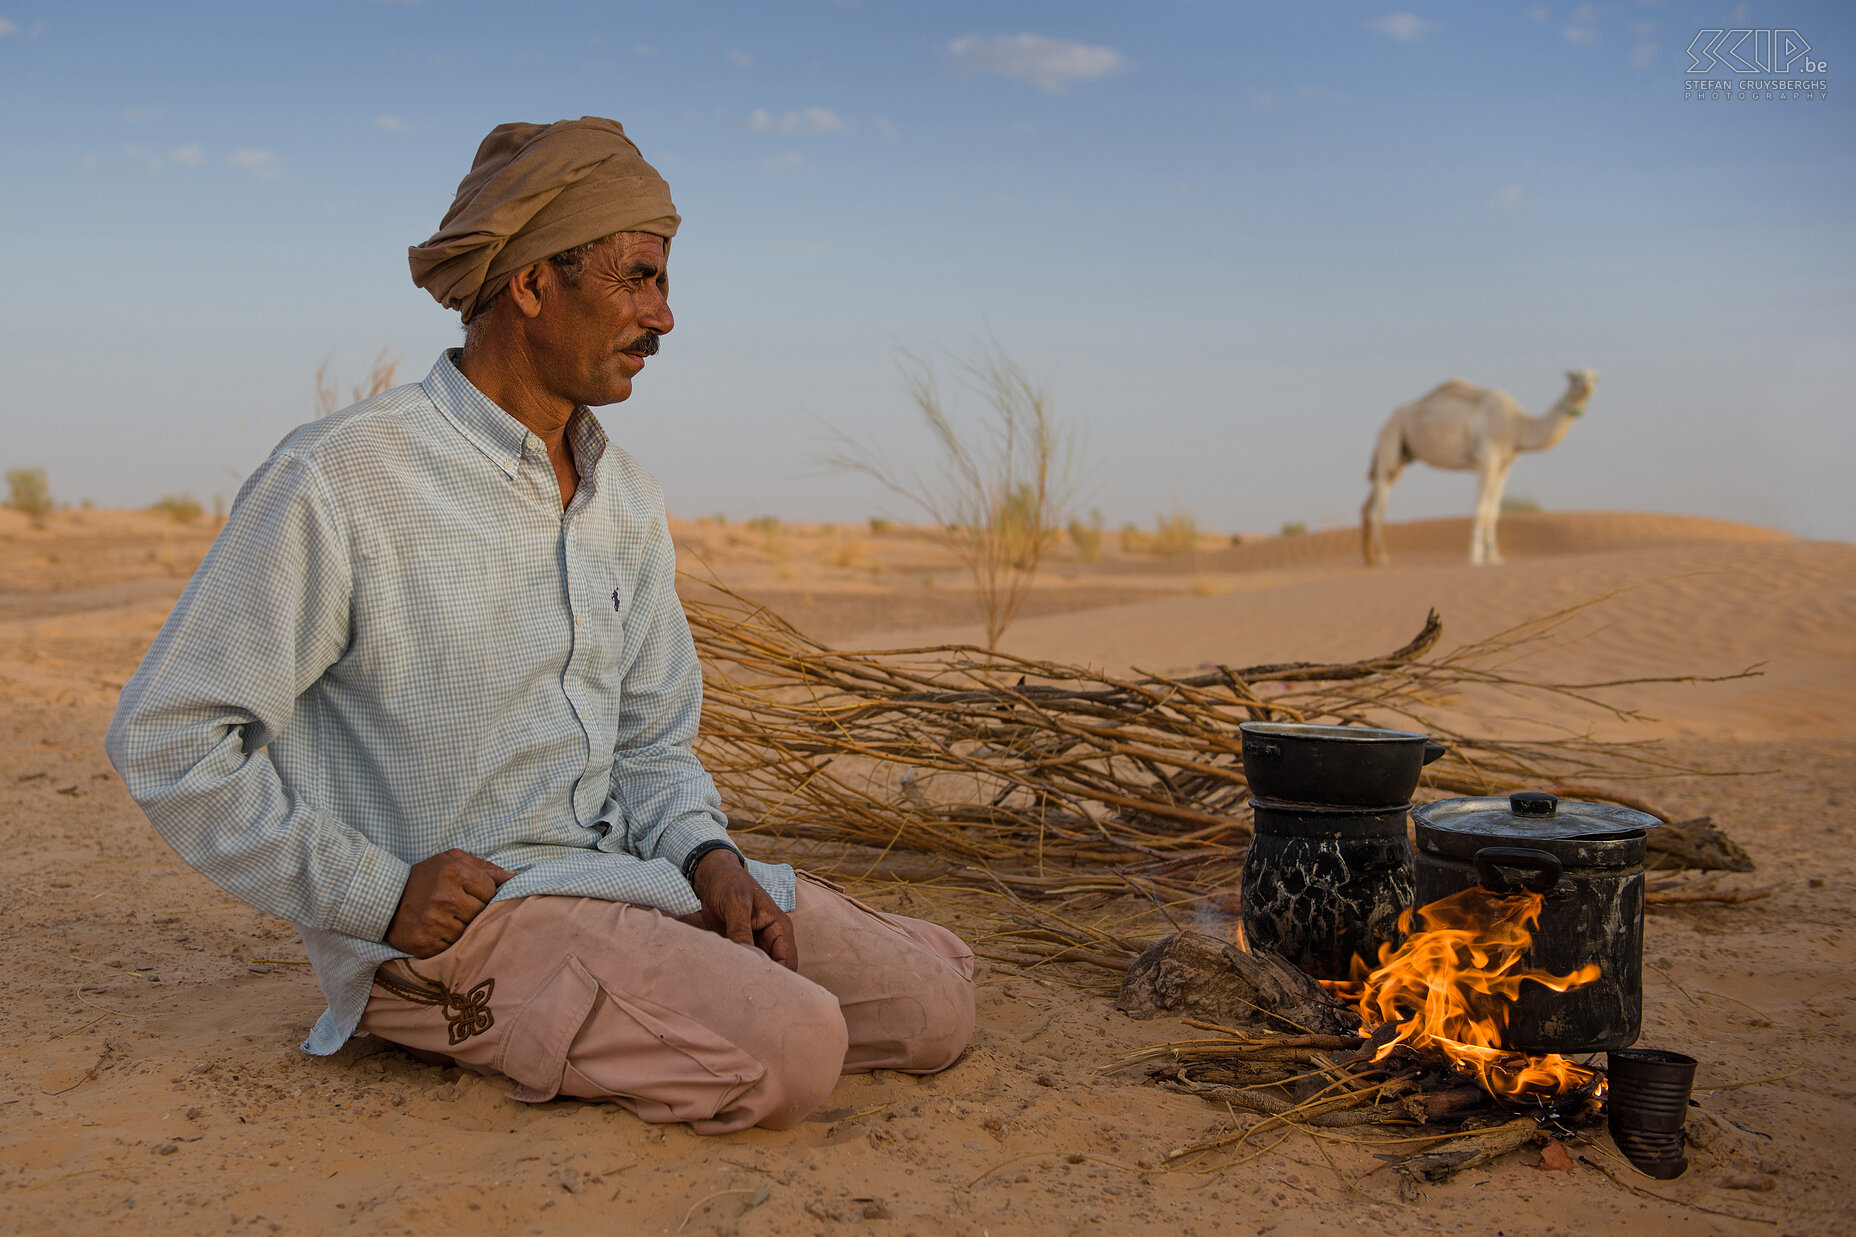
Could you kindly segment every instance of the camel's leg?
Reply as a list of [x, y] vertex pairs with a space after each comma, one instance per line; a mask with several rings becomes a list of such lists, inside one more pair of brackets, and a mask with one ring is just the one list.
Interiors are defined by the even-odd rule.
[[1384, 566], [1389, 564], [1384, 535], [1384, 520], [1390, 488], [1398, 478], [1407, 462], [1404, 452], [1403, 431], [1396, 412], [1393, 418], [1382, 430], [1375, 446], [1374, 456], [1368, 473], [1371, 489], [1362, 510], [1362, 549], [1367, 566]]
[[1479, 486], [1474, 518], [1469, 559], [1470, 566], [1478, 566], [1501, 561], [1495, 550], [1495, 528], [1499, 512], [1499, 506], [1508, 468], [1501, 460], [1485, 457], [1479, 464]]
[[1390, 488], [1390, 481], [1375, 477], [1368, 497], [1362, 509], [1362, 527], [1363, 549], [1366, 566], [1386, 566], [1389, 561], [1385, 546], [1384, 533], [1384, 519]]
[[1505, 561], [1499, 551], [1497, 532], [1505, 489], [1515, 460], [1511, 458], [1502, 463], [1498, 469], [1489, 506], [1489, 513], [1486, 527], [1485, 562], [1500, 565]]

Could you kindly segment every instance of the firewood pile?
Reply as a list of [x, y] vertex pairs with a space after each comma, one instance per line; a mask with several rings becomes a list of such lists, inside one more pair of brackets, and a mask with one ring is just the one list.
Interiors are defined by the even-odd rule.
[[[1385, 655], [1342, 664], [1284, 663], [1218, 668], [1196, 675], [1123, 677], [961, 645], [885, 651], [840, 651], [814, 641], [773, 613], [712, 584], [684, 604], [706, 676], [699, 753], [730, 805], [731, 829], [929, 856], [992, 873], [1099, 877], [1205, 888], [1223, 883], [1241, 862], [1251, 828], [1238, 724], [1253, 720], [1385, 725], [1429, 733], [1450, 751], [1426, 770], [1423, 794], [1483, 794], [1575, 784], [1585, 797], [1635, 802], [1598, 786], [1703, 771], [1672, 758], [1654, 742], [1597, 740], [1584, 724], [1597, 714], [1630, 720], [1636, 714], [1606, 701], [1606, 690], [1634, 684], [1698, 681], [1692, 676], [1572, 684], [1531, 677], [1519, 667], [1529, 654], [1549, 647], [1591, 603], [1567, 608], [1449, 652], [1438, 652], [1444, 624], [1434, 612], [1413, 638]], [[1741, 869], [1745, 855], [1703, 819], [1660, 832], [1651, 845], [1675, 847], [1670, 866]], [[1523, 739], [1489, 737], [1477, 720], [1506, 701], [1547, 702], [1562, 721]]]

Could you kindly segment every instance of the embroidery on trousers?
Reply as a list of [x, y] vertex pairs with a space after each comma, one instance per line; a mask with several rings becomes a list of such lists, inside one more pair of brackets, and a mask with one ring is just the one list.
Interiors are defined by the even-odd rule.
[[466, 992], [453, 991], [437, 981], [419, 976], [408, 967], [398, 972], [383, 967], [376, 973], [375, 982], [389, 992], [413, 1003], [440, 1008], [447, 1022], [449, 1043], [456, 1046], [477, 1035], [485, 1033], [495, 1025], [489, 1003], [495, 987], [495, 978], [487, 978]]

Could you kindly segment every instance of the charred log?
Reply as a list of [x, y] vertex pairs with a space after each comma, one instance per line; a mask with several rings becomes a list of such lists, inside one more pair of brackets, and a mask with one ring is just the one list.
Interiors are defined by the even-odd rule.
[[1200, 933], [1184, 932], [1154, 944], [1130, 965], [1116, 1007], [1137, 1018], [1147, 1019], [1165, 1015], [1187, 1015], [1231, 1026], [1262, 1026], [1270, 1029], [1336, 1035], [1354, 1032], [1358, 1019], [1335, 1001], [1291, 963], [1270, 952], [1243, 952], [1231, 944]]

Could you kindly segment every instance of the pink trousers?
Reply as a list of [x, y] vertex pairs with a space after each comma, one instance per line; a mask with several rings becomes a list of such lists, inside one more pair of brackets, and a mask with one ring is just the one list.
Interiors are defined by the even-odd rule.
[[884, 1068], [923, 1074], [945, 1069], [963, 1052], [974, 1026], [973, 954], [957, 935], [925, 921], [876, 912], [814, 880], [801, 878], [792, 917], [799, 959], [797, 974], [773, 962], [764, 954], [646, 907], [592, 899], [539, 895], [490, 904], [450, 948], [430, 958], [383, 964], [359, 1029], [423, 1053], [439, 1053], [474, 1071], [503, 1073], [517, 1084], [511, 1098], [538, 1103], [561, 1095], [619, 1102], [648, 1122], [686, 1122], [700, 1134], [728, 1133], [755, 1125], [784, 1129], [801, 1121], [829, 1094], [841, 1073]]

